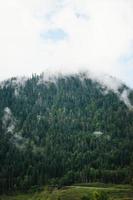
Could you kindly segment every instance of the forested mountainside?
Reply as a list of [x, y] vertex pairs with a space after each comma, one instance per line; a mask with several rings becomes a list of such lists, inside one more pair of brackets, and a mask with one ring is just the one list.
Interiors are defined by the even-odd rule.
[[15, 77], [0, 84], [0, 192], [19, 189], [26, 190], [33, 186], [40, 186], [45, 184], [60, 185], [68, 185], [73, 183], [98, 181], [108, 183], [127, 183], [132, 182], [133, 176], [133, 110], [132, 106], [133, 102], [133, 92], [129, 88], [122, 84], [117, 88], [117, 91], [107, 87], [95, 79], [91, 79], [85, 73], [81, 74], [45, 78], [45, 74], [39, 76], [34, 74], [32, 78], [19, 80]]

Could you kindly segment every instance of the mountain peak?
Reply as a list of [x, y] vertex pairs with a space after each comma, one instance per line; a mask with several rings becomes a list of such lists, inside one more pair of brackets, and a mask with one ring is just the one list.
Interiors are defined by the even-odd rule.
[[[129, 96], [130, 96], [130, 92], [133, 91], [128, 87], [120, 80], [112, 76], [106, 74], [89, 71], [81, 71], [65, 72], [53, 71], [45, 70], [44, 72], [39, 75], [32, 75], [38, 77], [37, 85], [43, 84], [47, 84], [52, 83], [57, 84], [57, 81], [62, 78], [62, 79], [66, 79], [72, 77], [78, 77], [80, 81], [84, 84], [85, 79], [89, 79], [99, 84], [103, 90], [102, 89], [103, 94], [106, 94], [111, 91], [115, 93], [119, 98], [120, 100], [124, 102], [127, 107], [132, 110], [133, 109], [133, 105], [131, 104]], [[24, 87], [27, 81], [33, 78], [31, 77], [14, 77], [7, 80], [1, 82], [0, 86], [2, 87], [0, 88], [7, 87], [11, 84], [15, 89], [15, 92], [16, 96], [18, 95], [20, 87]]]

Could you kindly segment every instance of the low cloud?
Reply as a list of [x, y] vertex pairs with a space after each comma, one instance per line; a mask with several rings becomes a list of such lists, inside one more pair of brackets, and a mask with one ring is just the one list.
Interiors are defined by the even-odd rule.
[[15, 122], [16, 124], [15, 119], [16, 118], [14, 118], [10, 109], [11, 108], [6, 107], [4, 110], [4, 114], [2, 120], [3, 129], [7, 132], [12, 133], [13, 133], [13, 132], [15, 128]]
[[70, 70], [66, 71], [62, 71], [62, 73], [61, 74], [61, 70], [57, 68], [55, 71], [55, 69], [51, 71], [49, 70], [45, 70], [45, 72], [41, 74], [38, 84], [46, 84], [50, 82], [54, 83], [55, 85], [57, 82], [58, 78], [66, 78], [69, 76], [78, 76], [83, 84], [85, 79], [90, 79], [95, 82], [99, 83], [103, 90], [102, 92], [105, 96], [106, 95], [111, 91], [115, 93], [119, 98], [120, 100], [124, 102], [127, 107], [132, 110], [133, 110], [133, 106], [130, 101], [129, 96], [130, 92], [131, 92], [130, 88], [126, 87], [125, 86], [124, 82], [116, 78], [103, 73], [95, 72], [88, 70], [85, 71], [73, 70], [71, 73]]

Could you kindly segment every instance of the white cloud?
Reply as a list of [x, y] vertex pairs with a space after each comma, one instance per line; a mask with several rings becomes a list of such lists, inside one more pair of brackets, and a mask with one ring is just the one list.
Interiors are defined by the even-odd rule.
[[[84, 68], [88, 68], [97, 71], [102, 71], [123, 79], [129, 84], [131, 81], [132, 61], [128, 62], [128, 70], [127, 67], [127, 63], [121, 63], [120, 58], [133, 52], [132, 46], [133, 44], [133, 0], [127, 0], [72, 0], [74, 1], [66, 0], [62, 1], [56, 0], [7, 0], [0, 0], [0, 60], [0, 77], [1, 79], [17, 75], [31, 74], [32, 73], [44, 71], [45, 67], [49, 67], [54, 68], [58, 66], [63, 70], [68, 71], [79, 69]], [[44, 32], [46, 32], [51, 29], [60, 29], [66, 32], [69, 36], [66, 40], [62, 40], [58, 42], [46, 41], [39, 36]]]
[[15, 128], [15, 118], [14, 118], [10, 109], [11, 108], [6, 107], [4, 110], [4, 114], [2, 120], [2, 124], [4, 129], [8, 132], [13, 133], [13, 131]]

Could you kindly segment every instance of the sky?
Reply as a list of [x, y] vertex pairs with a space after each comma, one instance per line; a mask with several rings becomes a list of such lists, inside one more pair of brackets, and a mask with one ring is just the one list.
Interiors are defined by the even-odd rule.
[[68, 72], [88, 69], [93, 71], [106, 73], [114, 76], [123, 81], [128, 85], [133, 88], [133, 0], [0, 0], [0, 80], [15, 76], [31, 75], [33, 73], [40, 73], [45, 70], [62, 71], [60, 72], [68, 71]]

